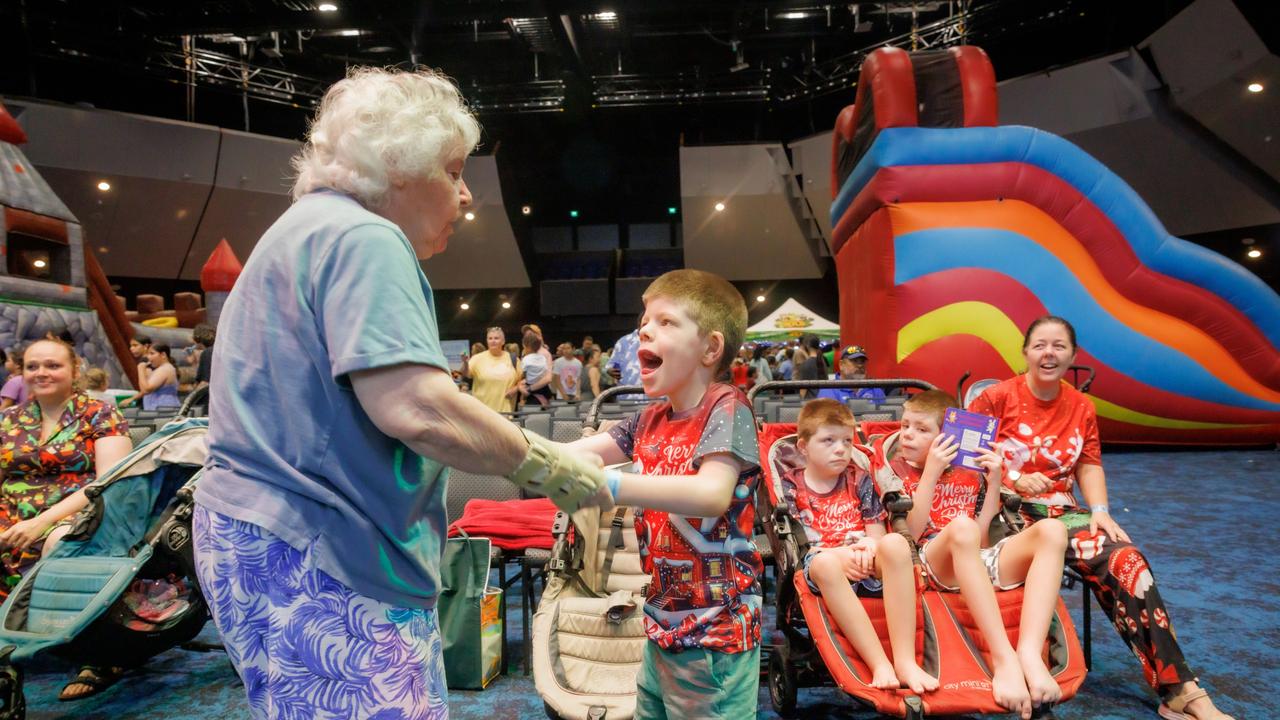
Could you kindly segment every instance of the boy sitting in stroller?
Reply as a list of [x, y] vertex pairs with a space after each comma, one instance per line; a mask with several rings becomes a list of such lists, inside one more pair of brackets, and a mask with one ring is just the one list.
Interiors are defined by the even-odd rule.
[[[984, 547], [990, 523], [998, 511], [1003, 463], [989, 447], [975, 461], [985, 470], [985, 478], [974, 471], [950, 465], [960, 449], [956, 438], [940, 434], [944, 413], [955, 398], [933, 389], [913, 396], [905, 402], [900, 431], [877, 441], [874, 462], [876, 477], [886, 467], [901, 479], [905, 491], [912, 495], [913, 507], [907, 519], [908, 530], [920, 545], [919, 556], [930, 585], [942, 591], [960, 592], [988, 645], [992, 664], [992, 691], [997, 704], [1030, 719], [1033, 707], [1058, 701], [1062, 691], [1043, 661], [1042, 653], [1057, 600], [1068, 534], [1061, 522], [1043, 527], [1044, 520], [989, 547]], [[1016, 653], [1004, 629], [993, 588], [1010, 589], [1026, 583]]]
[[[853, 452], [871, 453], [855, 446], [856, 423], [852, 412], [838, 400], [822, 398], [804, 404], [797, 421], [797, 449], [805, 459], [804, 465], [781, 476], [782, 493], [790, 514], [803, 524], [810, 549], [802, 560], [802, 571], [809, 589], [821, 596], [838, 627], [873, 673], [871, 684], [880, 689], [896, 689], [903, 683], [917, 693], [937, 689], [939, 682], [920, 667], [915, 660], [915, 596], [910, 549], [903, 535], [885, 532], [886, 514], [870, 474], [851, 463]], [[858, 595], [880, 595], [882, 578], [886, 620], [895, 661], [890, 662]]]

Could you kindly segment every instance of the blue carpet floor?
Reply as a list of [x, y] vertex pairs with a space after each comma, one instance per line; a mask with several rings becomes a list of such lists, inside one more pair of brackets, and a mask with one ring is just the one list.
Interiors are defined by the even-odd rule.
[[[1273, 524], [1280, 518], [1280, 451], [1189, 451], [1185, 452], [1113, 452], [1107, 458], [1111, 503], [1117, 518], [1149, 556], [1188, 659], [1223, 710], [1240, 718], [1268, 718], [1280, 703], [1272, 694], [1280, 687], [1280, 579], [1271, 556], [1279, 537]], [[71, 671], [50, 661], [30, 670], [26, 687], [30, 719], [203, 718], [237, 720], [249, 717], [243, 690], [224, 653], [171, 649], [99, 696], [74, 703], [57, 703], [56, 695]], [[1142, 682], [1137, 663], [1094, 605], [1094, 667], [1077, 698], [1057, 709], [1054, 716], [1065, 719], [1117, 720], [1155, 717], [1156, 698]], [[518, 666], [520, 626], [518, 596], [513, 594], [509, 610], [509, 633], [512, 640], [510, 671], [483, 692], [451, 692], [452, 718], [494, 720], [543, 717], [542, 702]], [[864, 718], [872, 715], [856, 708], [839, 690], [802, 689], [799, 701], [802, 717]], [[1064, 591], [1074, 619], [1080, 624], [1080, 591]], [[762, 685], [759, 718], [775, 718]], [[215, 644], [218, 638], [210, 623], [199, 640]]]

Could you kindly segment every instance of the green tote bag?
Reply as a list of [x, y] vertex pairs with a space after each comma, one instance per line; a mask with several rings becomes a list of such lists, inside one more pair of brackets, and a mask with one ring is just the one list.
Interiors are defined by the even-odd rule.
[[488, 587], [490, 552], [490, 539], [470, 537], [465, 535], [448, 539], [443, 552], [441, 571], [441, 589], [437, 607], [448, 687], [460, 689], [483, 689], [500, 671], [503, 627], [500, 610], [502, 590]]

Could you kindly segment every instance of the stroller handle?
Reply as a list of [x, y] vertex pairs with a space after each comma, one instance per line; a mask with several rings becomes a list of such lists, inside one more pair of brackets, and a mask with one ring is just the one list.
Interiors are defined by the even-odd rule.
[[770, 381], [756, 385], [748, 393], [748, 399], [751, 401], [762, 392], [769, 390], [830, 389], [845, 389], [866, 387], [888, 389], [905, 389], [936, 390], [936, 386], [923, 380], [912, 378], [891, 378], [887, 379], [855, 379]]
[[202, 404], [207, 405], [209, 393], [209, 386], [205, 385], [189, 393], [177, 412], [176, 417], [178, 419], [193, 417], [192, 412], [197, 405]]
[[[1068, 368], [1073, 374], [1073, 383], [1081, 393], [1088, 393], [1092, 384], [1096, 377], [1096, 372], [1094, 368], [1090, 366], [1085, 366], [1073, 365]], [[1082, 384], [1079, 380], [1079, 376], [1082, 372], [1088, 375]]]
[[599, 414], [602, 404], [617, 396], [625, 394], [629, 395], [636, 394], [644, 395], [644, 388], [639, 385], [618, 385], [609, 388], [600, 393], [593, 401], [585, 418], [585, 422], [593, 429], [599, 429]]

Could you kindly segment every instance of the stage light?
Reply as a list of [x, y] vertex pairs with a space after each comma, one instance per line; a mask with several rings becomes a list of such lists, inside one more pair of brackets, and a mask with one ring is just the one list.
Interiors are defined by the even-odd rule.
[[766, 296], [762, 294], [756, 296], [756, 302], [761, 303], [762, 303], [766, 300]]
[[1247, 256], [1252, 259], [1259, 259], [1262, 255], [1262, 251], [1256, 248], [1247, 251]]
[[532, 211], [532, 207], [529, 205], [525, 205], [520, 209], [523, 215], [527, 216], [531, 215]]
[[1255, 82], [1251, 83], [1247, 86], [1247, 90], [1252, 93], [1259, 93], [1264, 90], [1264, 86], [1260, 83]]
[[723, 202], [717, 202], [714, 207], [715, 211], [720, 212], [724, 211], [726, 206]]
[[465, 311], [470, 309], [470, 305], [466, 302], [462, 302], [459, 306], [461, 310]]
[[335, 12], [338, 10], [338, 6], [336, 4], [325, 2], [327, 3], [322, 3], [317, 6], [317, 10], [321, 12]]
[[465, 213], [464, 218], [468, 221], [473, 221], [476, 217], [474, 212], [469, 211]]
[[569, 214], [570, 218], [574, 218], [575, 219], [579, 217], [579, 211], [575, 210], [570, 210]]
[[97, 184], [97, 188], [101, 191], [105, 192], [110, 190], [111, 186], [109, 182], [105, 181], [101, 181]]
[[508, 301], [503, 301], [500, 306], [504, 309], [510, 309], [512, 304]]
[[673, 216], [677, 214], [677, 208], [673, 206], [671, 206], [667, 208], [668, 214]]

